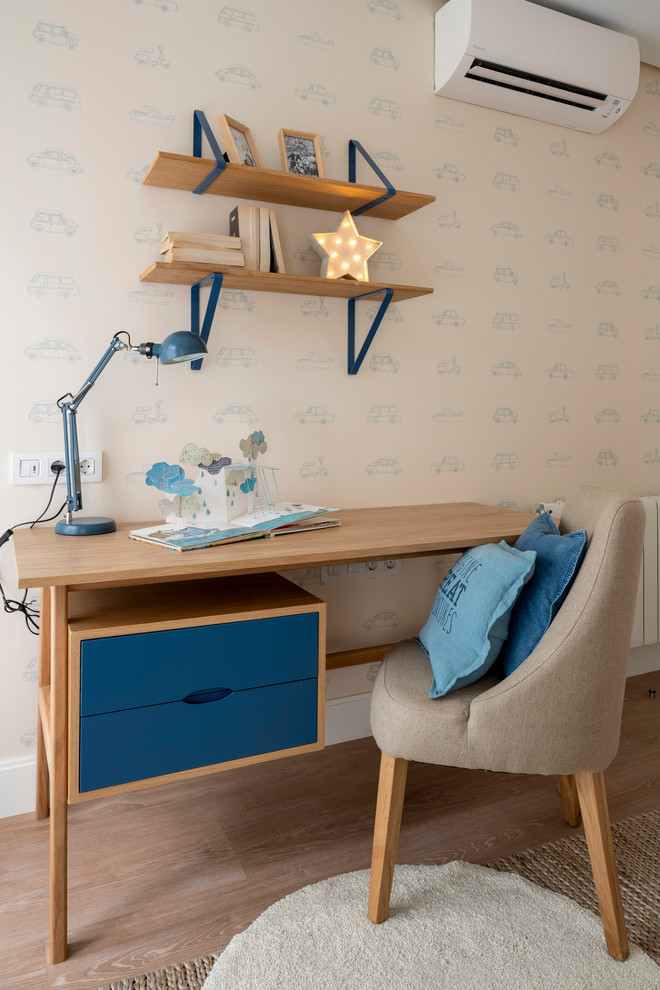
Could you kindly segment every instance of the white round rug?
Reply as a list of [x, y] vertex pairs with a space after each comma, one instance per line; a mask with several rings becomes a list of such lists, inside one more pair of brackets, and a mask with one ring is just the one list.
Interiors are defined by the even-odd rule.
[[441, 866], [396, 866], [389, 919], [376, 926], [366, 916], [369, 870], [337, 876], [299, 890], [272, 905], [243, 932], [234, 937], [211, 971], [201, 990], [403, 990], [616, 990], [660, 990], [660, 968], [640, 949], [632, 945], [629, 958], [622, 964], [607, 955], [600, 919], [566, 897], [550, 892], [517, 875], [457, 861]]

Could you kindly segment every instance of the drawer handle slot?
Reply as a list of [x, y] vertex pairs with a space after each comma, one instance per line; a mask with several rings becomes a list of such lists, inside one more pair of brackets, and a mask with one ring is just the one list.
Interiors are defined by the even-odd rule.
[[226, 687], [216, 687], [192, 692], [181, 700], [188, 704], [204, 704], [222, 700], [235, 692], [231, 689]]

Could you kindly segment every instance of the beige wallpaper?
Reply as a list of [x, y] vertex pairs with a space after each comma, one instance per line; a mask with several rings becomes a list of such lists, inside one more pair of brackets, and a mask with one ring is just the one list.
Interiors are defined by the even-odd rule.
[[[48, 489], [9, 485], [9, 452], [56, 449], [62, 445], [54, 400], [81, 384], [117, 330], [128, 329], [136, 340], [160, 339], [173, 329], [189, 327], [189, 291], [164, 285], [147, 290], [137, 277], [156, 257], [160, 236], [168, 229], [226, 232], [234, 200], [144, 187], [138, 181], [157, 150], [192, 153], [192, 110], [228, 114], [250, 125], [265, 164], [278, 169], [277, 132], [281, 126], [320, 134], [327, 176], [346, 177], [348, 138], [359, 139], [397, 186], [436, 195], [435, 204], [396, 223], [358, 217], [359, 232], [384, 242], [369, 268], [373, 279], [432, 286], [434, 295], [392, 307], [358, 376], [346, 375], [346, 303], [253, 292], [226, 294], [212, 328], [208, 358], [198, 374], [183, 367], [165, 368], [155, 389], [151, 365], [116, 357], [80, 410], [80, 445], [105, 451], [105, 483], [84, 488], [85, 510], [136, 520], [153, 518], [158, 494], [143, 484], [144, 471], [156, 460], [176, 461], [182, 445], [191, 440], [237, 456], [239, 440], [256, 426], [265, 431], [284, 497], [342, 507], [470, 499], [528, 508], [533, 498], [562, 496], [574, 483], [596, 483], [641, 493], [660, 491], [660, 70], [643, 65], [638, 96], [624, 118], [599, 137], [434, 97], [432, 0], [241, 1], [240, 7], [204, 0], [148, 0], [109, 6], [96, 0], [29, 0], [13, 10], [6, 46], [3, 275], [5, 361], [0, 372], [6, 478], [0, 490], [3, 528], [41, 512]], [[320, 585], [318, 572], [298, 577], [331, 602], [330, 649], [387, 641], [420, 628], [441, 573], [436, 561], [405, 563], [403, 576], [347, 579]], [[0, 670], [0, 761], [22, 758], [34, 750], [37, 645], [16, 617], [2, 616], [3, 661]], [[290, 271], [317, 274], [320, 260], [308, 249], [307, 234], [334, 226], [336, 215], [279, 206], [276, 214]], [[367, 692], [373, 671], [362, 669], [331, 676], [331, 696]], [[0, 580], [14, 594], [11, 550], [0, 556]]]

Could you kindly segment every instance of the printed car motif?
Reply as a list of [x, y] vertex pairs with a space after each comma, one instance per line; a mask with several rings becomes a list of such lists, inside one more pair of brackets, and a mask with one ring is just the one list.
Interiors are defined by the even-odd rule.
[[216, 364], [225, 367], [232, 365], [237, 365], [245, 367], [253, 366], [257, 364], [257, 357], [252, 347], [246, 346], [225, 345], [219, 350], [216, 360]]
[[551, 378], [562, 378], [567, 379], [573, 377], [573, 370], [563, 363], [558, 363], [546, 370], [545, 375]]
[[383, 422], [395, 423], [401, 420], [401, 412], [398, 406], [394, 404], [388, 405], [372, 405], [367, 415], [367, 421], [373, 424]]
[[368, 106], [368, 112], [377, 115], [386, 116], [394, 119], [402, 118], [402, 113], [400, 105], [398, 101], [379, 97], [373, 97]]
[[507, 375], [517, 377], [521, 376], [521, 371], [518, 365], [513, 361], [507, 360], [503, 360], [491, 367], [491, 374], [496, 376]]
[[312, 100], [327, 105], [331, 105], [336, 103], [336, 97], [328, 92], [326, 87], [315, 84], [311, 84], [306, 87], [300, 86], [295, 89], [295, 95], [304, 100]]
[[393, 609], [384, 609], [374, 614], [365, 621], [364, 626], [369, 631], [375, 628], [382, 627], [388, 627], [395, 628], [401, 625], [402, 621]]
[[67, 47], [72, 50], [76, 48], [79, 41], [78, 36], [68, 31], [62, 23], [43, 20], [39, 20], [32, 32], [34, 38], [41, 43], [46, 42]]
[[261, 84], [253, 71], [246, 67], [238, 64], [234, 64], [217, 70], [215, 74], [219, 81], [223, 82], [227, 81], [248, 86], [254, 89], [261, 88]]
[[562, 244], [565, 246], [569, 246], [574, 243], [574, 239], [566, 231], [557, 229], [554, 232], [546, 234], [545, 239], [552, 244]]
[[24, 353], [30, 360], [35, 360], [39, 358], [56, 359], [64, 359], [70, 363], [74, 363], [81, 359], [81, 355], [75, 346], [69, 341], [65, 339], [53, 337], [49, 337], [37, 343], [32, 344], [25, 348]]
[[251, 406], [235, 403], [217, 411], [213, 416], [214, 421], [218, 423], [233, 422], [245, 422], [251, 425], [257, 423], [258, 418]]
[[381, 456], [368, 464], [364, 470], [370, 475], [381, 473], [390, 473], [398, 476], [402, 471], [402, 467], [396, 458], [385, 456]]
[[491, 230], [494, 235], [500, 235], [513, 236], [514, 238], [518, 238], [522, 237], [519, 227], [513, 222], [503, 220], [491, 226]]
[[65, 217], [61, 211], [37, 210], [31, 220], [30, 225], [35, 232], [41, 232], [46, 231], [54, 233], [63, 233], [69, 236], [75, 235], [77, 228], [77, 224], [73, 221]]
[[446, 178], [457, 182], [465, 179], [465, 173], [460, 170], [455, 164], [449, 163], [445, 163], [444, 165], [435, 167], [432, 169], [433, 174], [439, 178]]
[[621, 421], [621, 417], [616, 409], [610, 407], [606, 407], [596, 413], [594, 418], [598, 422], [610, 422], [617, 423]]
[[324, 371], [329, 370], [333, 360], [332, 357], [323, 358], [318, 352], [308, 352], [307, 356], [296, 360], [296, 367], [306, 370], [319, 370]]
[[431, 466], [431, 470], [437, 473], [450, 472], [456, 473], [465, 469], [465, 463], [453, 455], [447, 455], [437, 462], [434, 462]]
[[237, 27], [242, 29], [249, 33], [253, 31], [259, 31], [259, 23], [253, 11], [233, 6], [224, 6], [218, 14], [218, 20], [223, 26], [230, 27]]
[[295, 422], [302, 424], [311, 423], [318, 423], [322, 425], [333, 422], [335, 418], [334, 413], [328, 411], [324, 406], [318, 405], [308, 407], [304, 412], [295, 413], [293, 418]]
[[36, 152], [29, 155], [26, 159], [27, 163], [33, 168], [44, 167], [58, 169], [63, 169], [74, 175], [78, 175], [83, 171], [80, 165], [72, 154], [55, 148], [48, 148], [41, 152]]
[[377, 372], [386, 372], [397, 373], [400, 367], [400, 362], [388, 354], [374, 354], [370, 360], [369, 366], [370, 370]]
[[434, 315], [431, 320], [438, 325], [452, 325], [456, 327], [465, 325], [465, 318], [459, 314], [456, 310], [450, 309], [445, 309], [439, 314]]
[[79, 95], [75, 89], [45, 82], [39, 82], [32, 89], [29, 94], [29, 100], [39, 106], [52, 106], [61, 108], [68, 111], [81, 109], [81, 103]]

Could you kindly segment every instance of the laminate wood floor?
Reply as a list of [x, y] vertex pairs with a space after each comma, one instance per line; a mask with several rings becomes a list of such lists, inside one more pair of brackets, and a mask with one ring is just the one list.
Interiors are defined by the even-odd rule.
[[[0, 821], [0, 990], [45, 990], [49, 988], [93, 989], [106, 982], [217, 951], [277, 899], [305, 885], [337, 874], [368, 867], [379, 760], [378, 750], [371, 738], [328, 747], [325, 751], [95, 801], [70, 808], [69, 905], [70, 958], [57, 966], [47, 964], [48, 902], [48, 823], [26, 815]], [[410, 766], [398, 862], [433, 864], [457, 858], [479, 863], [573, 833], [562, 816], [555, 778], [494, 774], [414, 764]], [[660, 671], [628, 679], [620, 752], [606, 774], [611, 816], [614, 821], [660, 806]], [[658, 688], [656, 699], [649, 698], [649, 688]]]

